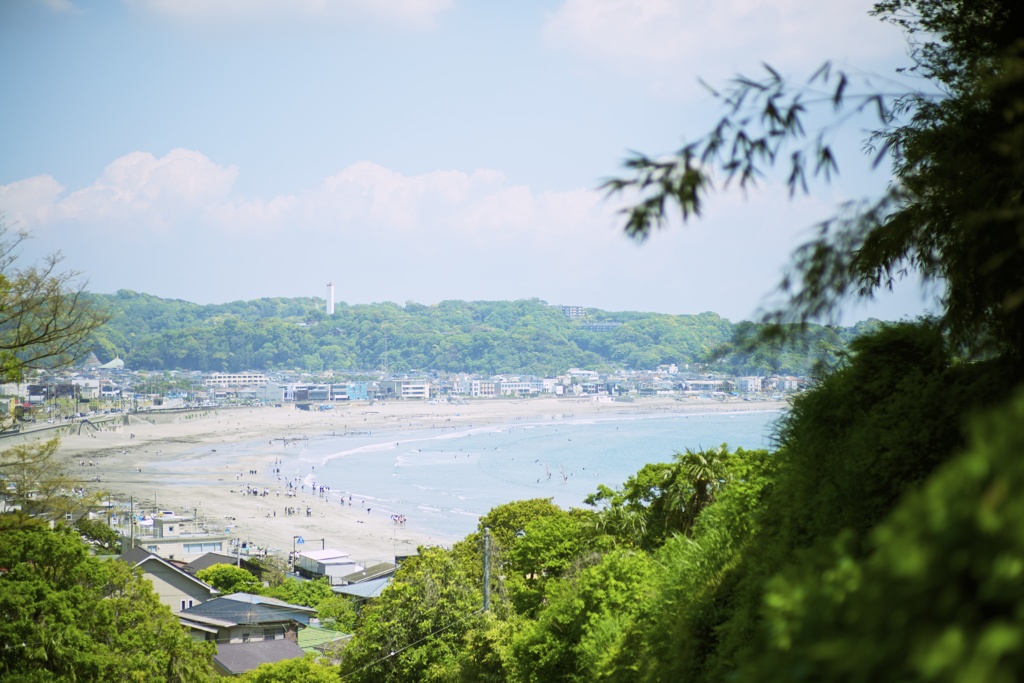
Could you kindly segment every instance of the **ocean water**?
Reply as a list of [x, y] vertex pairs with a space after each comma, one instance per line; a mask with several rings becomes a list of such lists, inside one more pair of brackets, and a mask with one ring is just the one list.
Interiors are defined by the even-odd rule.
[[[476, 529], [478, 517], [499, 504], [530, 498], [549, 498], [562, 507], [582, 506], [584, 498], [603, 484], [615, 488], [648, 462], [669, 462], [677, 451], [711, 447], [726, 443], [731, 447], [769, 448], [772, 425], [781, 413], [767, 412], [697, 415], [662, 415], [538, 420], [531, 423], [508, 423], [457, 430], [385, 431], [355, 436], [314, 435], [283, 450], [281, 472], [284, 477], [331, 486], [330, 503], [337, 504], [351, 496], [353, 509], [370, 508], [373, 516], [405, 515], [407, 529], [422, 532], [443, 542], [459, 539]], [[238, 451], [280, 451], [265, 445], [237, 444]]]

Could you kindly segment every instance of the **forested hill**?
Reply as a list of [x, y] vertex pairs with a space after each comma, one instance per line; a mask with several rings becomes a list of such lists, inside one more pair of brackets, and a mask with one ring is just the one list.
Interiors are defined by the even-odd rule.
[[876, 326], [872, 320], [853, 328], [811, 327], [806, 346], [761, 345], [752, 352], [715, 353], [728, 346], [739, 326], [715, 314], [673, 315], [588, 309], [585, 317], [570, 319], [558, 308], [536, 299], [512, 301], [445, 301], [435, 305], [381, 303], [364, 305], [337, 304], [333, 316], [325, 315], [322, 302], [309, 298], [269, 298], [206, 306], [123, 290], [111, 295], [92, 295], [111, 315], [110, 321], [96, 336], [94, 349], [103, 362], [119, 355], [130, 369], [226, 371], [288, 369], [354, 371], [379, 370], [385, 363], [393, 373], [429, 370], [488, 374], [521, 373], [550, 376], [574, 367], [597, 369], [626, 367], [636, 370], [653, 369], [662, 364], [710, 363], [728, 372], [806, 374], [818, 358], [834, 359], [853, 337]]

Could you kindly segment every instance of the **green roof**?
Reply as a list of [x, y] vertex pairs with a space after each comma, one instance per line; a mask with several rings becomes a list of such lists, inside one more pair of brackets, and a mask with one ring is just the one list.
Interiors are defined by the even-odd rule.
[[309, 626], [300, 630], [298, 634], [298, 645], [302, 648], [304, 652], [311, 653], [318, 652], [322, 646], [335, 641], [351, 638], [351, 634], [347, 634], [337, 631], [313, 626]]

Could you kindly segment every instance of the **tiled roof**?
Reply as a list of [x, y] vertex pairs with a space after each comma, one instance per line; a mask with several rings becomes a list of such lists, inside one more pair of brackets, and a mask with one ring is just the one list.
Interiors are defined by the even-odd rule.
[[186, 619], [201, 618], [220, 620], [234, 624], [254, 624], [277, 623], [288, 621], [294, 621], [303, 625], [308, 624], [310, 618], [317, 610], [301, 606], [292, 605], [268, 598], [241, 593], [220, 597], [189, 608], [180, 612], [179, 616]]
[[263, 663], [273, 663], [304, 656], [303, 650], [293, 641], [286, 639], [264, 641], [254, 641], [246, 643], [235, 643], [219, 644], [214, 659], [215, 664], [232, 675], [237, 675], [255, 668]]

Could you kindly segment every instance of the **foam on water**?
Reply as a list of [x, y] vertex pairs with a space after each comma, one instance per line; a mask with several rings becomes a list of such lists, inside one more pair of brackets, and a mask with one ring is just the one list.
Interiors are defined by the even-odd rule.
[[[365, 515], [368, 506], [373, 516], [405, 515], [407, 527], [439, 540], [456, 541], [475, 529], [478, 517], [497, 505], [521, 499], [549, 498], [562, 507], [582, 506], [583, 499], [602, 484], [616, 488], [646, 463], [671, 461], [675, 452], [727, 444], [733, 448], [768, 448], [772, 424], [779, 415], [778, 411], [704, 414], [626, 414], [576, 419], [571, 416], [520, 423], [414, 431], [362, 433], [343, 436], [322, 434], [286, 448], [264, 441], [239, 443], [215, 453], [204, 447], [192, 453], [229, 476], [237, 472], [231, 465], [241, 453], [266, 454], [268, 461], [280, 458], [282, 478], [331, 487], [325, 502]], [[167, 465], [169, 470], [187, 469], [193, 461], [188, 458]]]

